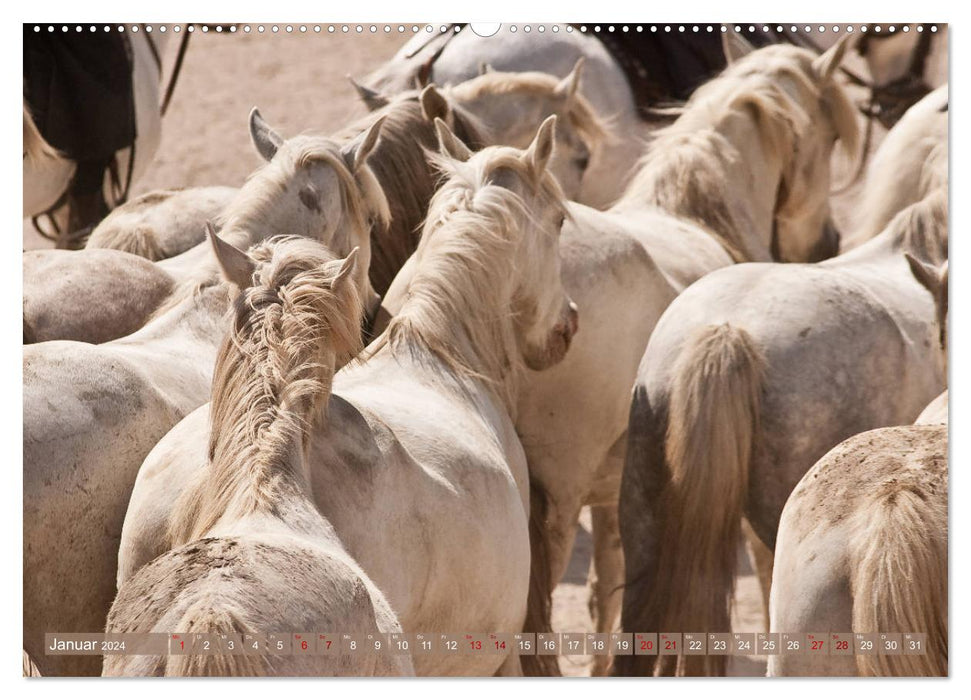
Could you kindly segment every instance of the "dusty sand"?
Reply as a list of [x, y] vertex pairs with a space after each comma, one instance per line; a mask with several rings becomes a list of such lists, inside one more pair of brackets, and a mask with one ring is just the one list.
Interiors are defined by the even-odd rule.
[[[285, 136], [307, 131], [331, 133], [365, 112], [344, 76], [363, 76], [391, 57], [405, 39], [396, 33], [329, 35], [325, 31], [320, 34], [223, 34], [195, 32], [191, 42], [169, 112], [164, 119], [162, 142], [149, 174], [133, 188], [136, 195], [158, 188], [209, 185], [240, 185], [248, 174], [261, 163], [248, 139], [247, 118], [251, 106], [259, 106], [265, 119]], [[554, 595], [554, 628], [558, 631], [593, 631], [587, 607], [586, 579], [591, 555], [589, 513], [584, 510], [570, 567]], [[759, 584], [742, 556], [732, 628], [737, 631], [763, 631]], [[733, 657], [730, 672], [734, 675], [764, 675], [765, 658]], [[858, 188], [854, 188], [836, 202], [837, 223], [845, 230], [852, 228], [849, 216]], [[559, 662], [565, 676], [589, 675], [590, 657], [562, 657]], [[24, 248], [37, 248], [51, 245], [24, 224]], [[167, 65], [174, 61], [174, 46], [168, 46]], [[874, 149], [884, 133], [877, 127]], [[841, 166], [837, 171], [837, 181], [846, 168]]]

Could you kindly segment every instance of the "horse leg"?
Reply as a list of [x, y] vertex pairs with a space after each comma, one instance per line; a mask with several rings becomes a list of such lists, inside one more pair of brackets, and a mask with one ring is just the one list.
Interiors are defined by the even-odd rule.
[[[621, 548], [617, 505], [593, 505], [591, 509], [593, 532], [593, 553], [588, 580], [588, 587], [590, 592], [589, 607], [595, 631], [599, 633], [610, 633], [618, 630], [622, 598], [624, 569], [623, 552]], [[605, 676], [609, 674], [612, 659], [610, 655], [594, 656], [592, 671], [592, 676]]]
[[495, 673], [494, 676], [511, 677], [520, 677], [524, 675], [520, 656], [515, 653], [509, 653]]
[[[588, 502], [591, 507], [593, 538], [593, 554], [588, 579], [589, 600], [588, 604], [595, 631], [600, 634], [618, 631], [623, 588], [624, 562], [619, 530], [618, 507], [620, 485], [626, 453], [627, 435], [625, 431], [611, 447], [598, 470]], [[606, 676], [609, 672], [612, 656], [594, 656], [592, 676]]]
[[[529, 528], [531, 551], [530, 580], [524, 631], [532, 633], [552, 631], [552, 594], [567, 566], [575, 537], [576, 525], [579, 516], [580, 502], [563, 504], [555, 499], [538, 480], [532, 478], [530, 482], [530, 517]], [[527, 655], [521, 659], [523, 674], [527, 676], [560, 676], [560, 671], [556, 655]]]
[[772, 580], [773, 562], [774, 554], [757, 536], [747, 518], [742, 520], [742, 533], [745, 540], [746, 549], [752, 566], [758, 577], [762, 595], [762, 603], [764, 630], [768, 632], [769, 618], [769, 599]]

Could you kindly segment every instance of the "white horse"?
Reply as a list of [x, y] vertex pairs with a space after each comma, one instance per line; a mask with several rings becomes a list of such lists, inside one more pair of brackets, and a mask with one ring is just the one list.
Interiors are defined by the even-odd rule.
[[[252, 174], [217, 220], [227, 240], [245, 248], [271, 236], [286, 233], [331, 241], [360, 226], [387, 229], [390, 216], [386, 200], [370, 168], [362, 168], [347, 179], [348, 163], [354, 163], [355, 154], [369, 155], [375, 147], [383, 122], [379, 119], [341, 145], [323, 137], [299, 136], [285, 142], [265, 124], [256, 108], [250, 114], [250, 134], [256, 148], [266, 155], [267, 162]], [[80, 340], [97, 335], [102, 341], [121, 337], [122, 330], [139, 328], [147, 310], [156, 316], [199, 285], [218, 281], [218, 272], [207, 244], [199, 244], [177, 256], [159, 261], [147, 272], [141, 256], [94, 249], [69, 252], [42, 250], [24, 254], [25, 302], [25, 330], [38, 317], [44, 318], [45, 339]], [[52, 292], [56, 286], [78, 285], [85, 303], [81, 305]], [[126, 302], [121, 305], [109, 295], [121, 285], [126, 291]], [[335, 242], [335, 249], [347, 250], [348, 239]], [[369, 293], [369, 309], [376, 303], [376, 293]], [[114, 262], [112, 269], [102, 267], [106, 258]], [[161, 284], [167, 278], [175, 284], [171, 287]], [[205, 220], [197, 221], [204, 231]]]
[[771, 629], [788, 632], [917, 633], [925, 635], [916, 654], [906, 636], [900, 642], [899, 655], [875, 654], [828, 655], [819, 657], [810, 654], [769, 656], [769, 676], [948, 676], [948, 430], [946, 425], [916, 425], [881, 428], [856, 435], [834, 447], [800, 480], [787, 501], [780, 520], [771, 597]]
[[[829, 159], [837, 137], [850, 152], [855, 152], [856, 123], [854, 109], [831, 76], [846, 47], [845, 41], [821, 58], [794, 47], [772, 47], [738, 60], [720, 77], [697, 91], [674, 126], [659, 133], [623, 198], [607, 213], [571, 203], [560, 246], [565, 286], [585, 314], [584, 328], [564, 362], [548, 371], [528, 374], [528, 390], [521, 393], [515, 422], [530, 464], [533, 565], [528, 631], [550, 630], [551, 596], [568, 563], [581, 507], [586, 504], [605, 507], [595, 514], [597, 562], [606, 568], [598, 576], [598, 631], [612, 631], [619, 613], [624, 570], [616, 534], [616, 505], [624, 456], [631, 386], [652, 329], [666, 307], [687, 285], [713, 269], [744, 260], [804, 260], [836, 250], [836, 238], [824, 223], [828, 217]], [[405, 301], [411, 270], [406, 265], [387, 294], [382, 307], [392, 316]], [[524, 657], [529, 673], [557, 673], [555, 656]]]
[[[743, 514], [765, 546], [774, 549], [780, 514], [791, 489], [819, 457], [846, 437], [875, 427], [912, 422], [924, 406], [945, 387], [945, 350], [940, 346], [934, 303], [911, 274], [901, 251], [938, 264], [947, 258], [947, 193], [942, 190], [901, 212], [881, 235], [847, 254], [815, 265], [744, 264], [709, 274], [675, 299], [658, 324], [642, 360], [631, 406], [628, 449], [620, 501], [621, 532], [627, 569], [623, 614], [624, 629], [692, 629], [728, 632], [740, 524]], [[659, 660], [659, 673], [723, 674], [725, 657], [686, 657]], [[628, 666], [628, 672], [651, 672], [655, 659], [637, 656]]]
[[[162, 70], [160, 57], [164, 57], [171, 33], [142, 32], [128, 34], [132, 59], [132, 85], [137, 136], [134, 145], [116, 152], [115, 157], [118, 168], [118, 181], [134, 183], [143, 177], [161, 140], [161, 124], [160, 101]], [[28, 218], [47, 211], [59, 200], [68, 187], [76, 169], [76, 163], [60, 154], [46, 143], [37, 128], [25, 104], [23, 111], [24, 148], [23, 167], [23, 217]], [[52, 215], [57, 228], [57, 247], [68, 247], [71, 242], [71, 233], [68, 229], [67, 207], [61, 207]], [[103, 193], [110, 209], [118, 202], [118, 192], [114, 191], [111, 180], [106, 174]]]
[[[557, 152], [550, 168], [570, 194], [576, 194], [591, 151], [595, 151], [603, 130], [588, 103], [576, 93], [581, 71], [579, 66], [562, 81], [545, 74], [490, 73], [446, 91], [432, 86], [402, 95], [335, 135], [334, 139], [350, 150], [381, 121], [381, 137], [368, 161], [388, 201], [391, 224], [372, 227], [372, 260], [368, 270], [376, 293], [383, 293], [417, 244], [418, 234], [438, 178], [423, 154], [435, 144], [433, 118], [440, 117], [461, 137], [472, 144], [526, 147], [542, 120], [555, 113], [563, 125], [557, 136]], [[272, 195], [263, 191], [262, 198], [273, 198], [272, 209], [257, 228], [266, 235], [307, 231], [309, 235], [321, 235], [319, 230], [330, 225], [325, 215], [332, 182], [319, 180], [322, 171], [309, 160], [292, 169], [290, 182]], [[130, 328], [139, 318], [113, 316], [118, 309], [111, 301], [72, 306], [70, 318], [61, 311], [54, 296], [45, 293], [44, 299], [30, 302], [34, 316], [44, 313], [48, 337], [70, 339], [78, 327], [93, 328], [100, 338], [112, 328]], [[46, 275], [81, 280], [99, 278], [99, 258], [86, 249], [71, 256], [56, 256], [47, 250], [25, 258], [25, 280], [38, 277], [32, 266], [43, 263]], [[214, 275], [206, 245], [199, 245], [178, 256], [161, 261], [157, 268], [184, 286], [210, 278]], [[141, 285], [135, 274], [122, 276], [115, 270], [111, 280], [102, 280], [100, 287], [127, 284], [130, 308], [152, 308], [163, 304], [169, 295], [158, 288]], [[272, 161], [283, 139], [255, 111], [250, 118], [250, 133], [257, 150], [268, 161]], [[114, 244], [129, 250], [142, 246], [135, 226], [119, 231]], [[242, 202], [253, 201], [249, 193], [257, 186], [246, 184], [240, 196]], [[301, 136], [293, 143], [304, 148], [313, 137]], [[186, 226], [203, 232], [205, 220]], [[54, 321], [62, 319], [65, 330], [58, 331]], [[233, 215], [227, 209], [217, 224]], [[96, 299], [97, 289], [88, 293], [88, 300]], [[233, 241], [244, 248], [247, 241]]]
[[[577, 326], [576, 311], [561, 284], [557, 239], [565, 211], [561, 190], [546, 168], [552, 151], [553, 117], [548, 119], [527, 151], [494, 146], [472, 154], [438, 121], [445, 156], [438, 160], [449, 177], [432, 201], [415, 260], [407, 300], [384, 334], [369, 347], [365, 363], [345, 367], [335, 378], [327, 423], [310, 436], [311, 479], [316, 503], [359, 565], [384, 593], [406, 632], [513, 632], [523, 630], [529, 578], [529, 487], [526, 460], [512, 424], [527, 366], [538, 371], [563, 359]], [[205, 478], [208, 412], [204, 407], [181, 422], [146, 458], [131, 498], [119, 557], [120, 587], [149, 561], [187, 538], [166, 536], [166, 523], [182, 523], [176, 504], [186, 485]], [[482, 658], [415, 655], [415, 671], [421, 675], [477, 675], [518, 672], [518, 657], [507, 653]]]
[[578, 201], [600, 208], [608, 207], [621, 193], [643, 150], [643, 143], [640, 138], [645, 129], [623, 70], [600, 41], [590, 35], [560, 27], [562, 31], [539, 33], [510, 32], [508, 26], [504, 26], [492, 37], [479, 37], [468, 26], [456, 35], [443, 34], [432, 37], [417, 35], [407, 42], [389, 62], [366, 78], [365, 83], [379, 93], [391, 94], [412, 88], [421, 66], [440, 50], [440, 55], [435, 59], [427, 78], [441, 85], [454, 85], [478, 76], [484, 64], [506, 72], [536, 71], [566, 77], [580, 60], [584, 60], [586, 77], [580, 92], [589, 101], [596, 113], [608, 122], [608, 137], [603, 147], [592, 155]]
[[[41, 343], [24, 347], [24, 646], [47, 676], [98, 672], [98, 658], [43, 655], [43, 632], [88, 632], [101, 629], [115, 590], [116, 557], [126, 505], [139, 465], [158, 440], [182, 417], [209, 399], [213, 362], [224, 330], [229, 288], [221, 282], [215, 258], [199, 262], [216, 271], [176, 293], [157, 317], [135, 334], [97, 346], [68, 341]], [[365, 300], [372, 296], [366, 270], [372, 218], [380, 222], [387, 216], [387, 204], [365, 162], [377, 136], [379, 125], [372, 128], [370, 137], [347, 148], [322, 139], [292, 139], [282, 146], [276, 158], [242, 189], [248, 197], [240, 199], [222, 231], [225, 238], [247, 246], [260, 241], [263, 222], [280, 217], [279, 190], [293, 179], [294, 169], [313, 171], [312, 180], [319, 184], [319, 216], [325, 223], [295, 232], [318, 235], [342, 255], [360, 246], [355, 279]]]
[[[400, 633], [402, 628], [383, 594], [348, 553], [334, 529], [314, 505], [308, 451], [311, 432], [326, 429], [333, 372], [359, 352], [363, 304], [353, 271], [357, 248], [344, 260], [337, 260], [315, 240], [299, 237], [269, 240], [272, 258], [263, 265], [218, 239], [210, 229], [216, 254], [227, 278], [244, 290], [234, 306], [234, 321], [216, 359], [212, 397], [212, 430], [205, 478], [192, 485], [180, 507], [180, 530], [193, 533], [189, 542], [150, 563], [120, 589], [107, 618], [108, 633], [176, 632], [238, 635], [297, 630]], [[259, 655], [105, 656], [104, 676], [158, 675], [174, 676], [197, 675], [412, 675], [410, 655], [275, 655], [265, 646]], [[213, 562], [219, 559], [219, 577], [213, 578]]]
[[851, 237], [843, 240], [843, 251], [848, 250], [870, 239], [882, 231], [894, 216], [905, 207], [921, 200], [948, 181], [948, 86], [944, 85], [929, 94], [909, 109], [887, 134], [868, 165], [866, 178], [858, 209], [857, 223]]
[[176, 283], [173, 277], [146, 259], [118, 250], [93, 250], [79, 261], [75, 251], [59, 250], [35, 250], [23, 252], [23, 324], [24, 344], [67, 339], [96, 344], [123, 337], [140, 329], [155, 315], [159, 303], [175, 291]]
[[[947, 390], [925, 407], [913, 426], [881, 428], [856, 435], [831, 450], [800, 481], [787, 501], [780, 520], [771, 597], [771, 629], [795, 632], [829, 631], [922, 633], [927, 634], [921, 656], [891, 656], [825, 657], [818, 659], [788, 656], [770, 658], [768, 675], [947, 675]], [[946, 352], [948, 263], [935, 268], [905, 252], [912, 273], [934, 298], [941, 348]]]
[[115, 209], [94, 228], [85, 245], [87, 249], [114, 249], [123, 250], [155, 261], [173, 257], [201, 243], [204, 237], [204, 222], [219, 219], [237, 194], [238, 188], [214, 186], [179, 189], [155, 190], [128, 201]]

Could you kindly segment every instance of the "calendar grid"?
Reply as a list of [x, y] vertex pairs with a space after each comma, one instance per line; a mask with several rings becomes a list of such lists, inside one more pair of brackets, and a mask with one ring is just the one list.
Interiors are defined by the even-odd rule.
[[758, 632], [705, 633], [701, 632], [623, 633], [546, 632], [538, 633], [446, 633], [308, 632], [253, 634], [159, 633], [139, 634], [71, 634], [49, 633], [45, 635], [45, 652], [49, 655], [172, 655], [245, 654], [329, 656], [350, 656], [362, 654], [461, 655], [547, 655], [562, 656], [694, 655], [761, 656], [780, 655], [827, 656], [864, 656], [925, 655], [927, 638], [925, 633], [904, 633], [802, 632], [798, 633]]

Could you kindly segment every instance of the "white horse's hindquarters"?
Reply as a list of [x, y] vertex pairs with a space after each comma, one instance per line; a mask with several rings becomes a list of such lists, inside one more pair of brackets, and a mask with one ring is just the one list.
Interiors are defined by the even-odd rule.
[[[770, 630], [774, 632], [807, 633], [852, 632], [852, 607], [846, 546], [850, 534], [846, 518], [836, 525], [820, 522], [803, 508], [787, 504], [783, 512], [777, 539], [770, 602]], [[856, 676], [856, 667], [854, 655], [816, 657], [807, 652], [798, 655], [786, 654], [780, 649], [780, 654], [769, 656], [767, 676]]]

